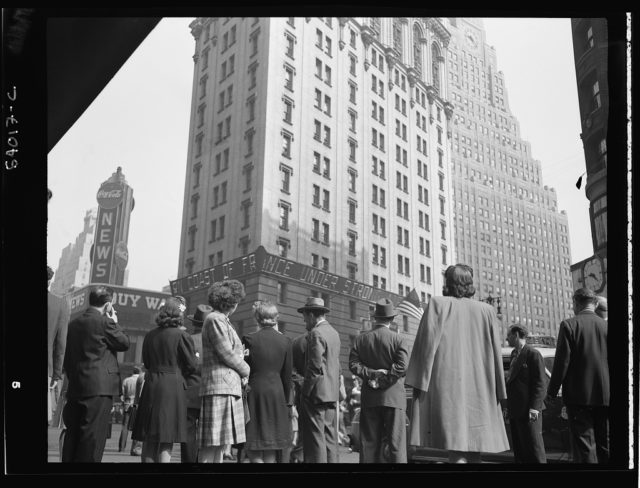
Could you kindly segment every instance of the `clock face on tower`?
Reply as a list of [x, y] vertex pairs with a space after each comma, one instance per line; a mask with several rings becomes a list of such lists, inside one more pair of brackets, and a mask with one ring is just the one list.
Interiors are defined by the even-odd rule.
[[475, 32], [469, 28], [465, 30], [465, 34], [464, 35], [467, 45], [474, 49], [478, 48], [478, 38]]
[[601, 259], [597, 257], [593, 257], [593, 258], [585, 262], [583, 268], [583, 283], [585, 287], [590, 289], [597, 293], [601, 292], [604, 288], [605, 284], [605, 275], [603, 263]]

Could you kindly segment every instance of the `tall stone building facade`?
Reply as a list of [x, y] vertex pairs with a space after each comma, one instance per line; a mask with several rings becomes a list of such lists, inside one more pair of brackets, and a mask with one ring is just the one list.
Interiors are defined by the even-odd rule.
[[90, 280], [91, 262], [90, 254], [95, 235], [95, 227], [97, 215], [97, 208], [92, 208], [86, 212], [84, 219], [84, 226], [74, 243], [69, 243], [62, 251], [62, 252], [51, 286], [51, 290], [55, 295], [63, 296], [73, 290], [84, 286], [88, 284]]
[[571, 268], [575, 287], [586, 286], [600, 295], [607, 296], [607, 178], [608, 156], [607, 143], [609, 130], [609, 112], [608, 27], [606, 18], [573, 18], [571, 22], [574, 57], [582, 132], [580, 136], [583, 142], [586, 165], [586, 181], [585, 192], [590, 204], [590, 217], [594, 255], [578, 263], [574, 263]]
[[[207, 300], [203, 291], [214, 276], [238, 276], [246, 280], [250, 298], [270, 298], [276, 301], [292, 334], [305, 330], [296, 309], [309, 294], [322, 294], [331, 304], [334, 320], [340, 323], [343, 345], [369, 323], [369, 309], [376, 297], [386, 295], [397, 303], [414, 288], [423, 302], [442, 289], [442, 272], [455, 256], [450, 164], [451, 108], [447, 82], [449, 33], [440, 20], [433, 18], [197, 18], [191, 26], [196, 43], [190, 133], [178, 276], [172, 291], [192, 299]], [[284, 263], [283, 268], [302, 270], [292, 282], [274, 280], [267, 269], [269, 259]], [[418, 320], [405, 317], [398, 319], [400, 331], [413, 338]], [[250, 320], [250, 303], [239, 309], [236, 321]], [[315, 271], [325, 279], [305, 281]]]
[[521, 133], [517, 118], [510, 110], [504, 74], [497, 69], [497, 54], [494, 48], [486, 44], [484, 28], [481, 19], [446, 19], [445, 24], [450, 35], [447, 85], [454, 110], [451, 155], [457, 260], [473, 267], [478, 299], [495, 301], [499, 295], [504, 337], [508, 325], [519, 322], [527, 326], [534, 334], [556, 336], [560, 321], [572, 313], [572, 283], [570, 273], [571, 256], [566, 212], [558, 210], [555, 189], [544, 185], [540, 162], [534, 159], [532, 149]]

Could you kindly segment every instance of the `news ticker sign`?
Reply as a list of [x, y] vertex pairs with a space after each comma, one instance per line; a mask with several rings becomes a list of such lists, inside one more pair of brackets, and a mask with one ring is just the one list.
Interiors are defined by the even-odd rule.
[[255, 252], [219, 265], [189, 275], [170, 282], [172, 295], [185, 295], [209, 287], [215, 282], [231, 279], [240, 279], [254, 273], [261, 273], [293, 281], [303, 286], [312, 286], [328, 292], [338, 294], [369, 301], [376, 301], [382, 298], [396, 298], [392, 293], [337, 275], [275, 255], [268, 254], [261, 245]]
[[[117, 312], [156, 312], [160, 307], [163, 301], [171, 295], [165, 293], [142, 290], [131, 288], [122, 287], [114, 285], [108, 285], [114, 292], [112, 303]], [[91, 285], [89, 285], [68, 296], [71, 314], [80, 312], [89, 307], [89, 296]]]

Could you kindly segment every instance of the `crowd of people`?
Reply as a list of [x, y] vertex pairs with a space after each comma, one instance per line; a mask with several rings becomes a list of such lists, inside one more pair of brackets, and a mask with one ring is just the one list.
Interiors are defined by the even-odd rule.
[[[398, 311], [388, 298], [375, 303], [371, 328], [354, 338], [347, 361], [353, 387], [348, 395], [340, 361], [341, 339], [328, 319], [330, 310], [321, 298], [309, 297], [299, 311], [307, 331], [292, 340], [278, 330], [279, 311], [269, 299], [252, 304], [257, 331], [239, 337], [231, 317], [245, 297], [244, 285], [235, 279], [214, 283], [208, 291], [208, 304], [198, 304], [193, 315], [186, 316], [186, 301], [181, 297], [167, 297], [156, 316], [156, 327], [145, 336], [142, 348], [143, 372], [139, 367], [121, 385], [116, 352], [128, 350], [129, 342], [112, 305], [113, 292], [106, 286], [91, 287], [88, 310], [69, 323], [65, 338], [66, 350], [60, 353], [60, 338], [51, 334], [53, 313], [49, 313], [50, 347], [49, 387], [65, 373], [69, 382], [63, 416], [66, 432], [62, 453], [62, 462], [101, 462], [114, 396], [122, 395], [125, 407], [119, 450], [124, 451], [130, 429], [133, 441], [131, 455], [140, 454], [142, 463], [169, 462], [174, 444], [180, 443], [183, 463], [221, 463], [234, 445], [239, 460], [254, 463], [339, 463], [339, 444], [347, 444], [346, 426], [359, 410], [361, 463], [407, 463], [407, 444], [447, 450], [450, 463], [479, 463], [483, 454], [510, 450], [503, 413], [509, 418], [515, 463], [546, 463], [541, 414], [547, 399], [557, 396], [560, 389], [568, 412], [574, 462], [607, 463], [609, 455], [608, 419], [609, 377], [607, 358], [607, 321], [599, 315], [607, 304], [586, 287], [576, 290], [573, 297], [575, 315], [560, 324], [555, 362], [548, 385], [540, 350], [527, 344], [528, 329], [520, 323], [510, 326], [506, 339], [513, 348], [509, 369], [503, 369], [500, 326], [494, 307], [474, 299], [473, 270], [462, 263], [446, 269], [443, 296], [431, 298], [422, 317], [411, 353], [405, 338], [391, 328]], [[412, 410], [407, 418], [406, 386], [412, 389]]]

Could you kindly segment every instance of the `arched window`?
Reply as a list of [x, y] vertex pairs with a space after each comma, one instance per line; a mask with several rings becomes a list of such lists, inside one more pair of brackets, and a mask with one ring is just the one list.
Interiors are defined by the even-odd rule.
[[440, 50], [437, 44], [433, 42], [432, 47], [432, 58], [431, 62], [432, 66], [432, 84], [436, 92], [439, 93], [440, 87], [440, 73], [439, 68], [440, 62], [439, 57], [440, 59]]
[[401, 27], [400, 20], [394, 17], [393, 22], [393, 46], [398, 53], [401, 58], [403, 53], [402, 46], [402, 32]]
[[422, 72], [422, 50], [420, 41], [422, 37], [422, 33], [418, 25], [419, 24], [414, 24], [413, 31], [413, 56], [414, 66], [417, 71]]

